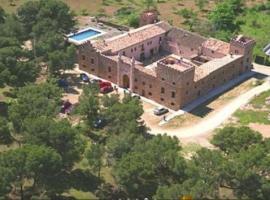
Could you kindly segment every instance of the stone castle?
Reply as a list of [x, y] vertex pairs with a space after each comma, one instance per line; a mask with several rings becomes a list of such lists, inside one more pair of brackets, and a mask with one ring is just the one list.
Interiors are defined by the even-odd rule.
[[213, 38], [206, 38], [182, 29], [173, 27], [165, 22], [155, 22], [154, 18], [151, 14], [148, 21], [145, 17], [148, 13], [144, 13], [142, 17], [143, 18], [142, 27], [112, 38], [86, 42], [78, 47], [78, 61], [80, 69], [112, 82], [123, 88], [127, 88], [132, 92], [153, 100], [171, 109], [176, 110], [181, 108], [212, 90], [250, 70], [252, 66], [252, 51], [255, 44], [254, 40], [241, 35], [231, 39], [230, 44]]

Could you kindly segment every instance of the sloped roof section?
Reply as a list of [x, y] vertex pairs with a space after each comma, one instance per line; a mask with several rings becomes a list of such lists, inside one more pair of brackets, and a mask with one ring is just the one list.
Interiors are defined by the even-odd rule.
[[146, 40], [165, 33], [169, 30], [170, 30], [170, 26], [165, 22], [159, 22], [159, 23], [147, 25], [137, 29], [128, 32], [123, 34], [106, 40], [100, 41], [95, 44], [96, 48], [102, 51], [107, 51], [111, 50], [112, 53], [115, 53], [119, 51], [142, 42]]

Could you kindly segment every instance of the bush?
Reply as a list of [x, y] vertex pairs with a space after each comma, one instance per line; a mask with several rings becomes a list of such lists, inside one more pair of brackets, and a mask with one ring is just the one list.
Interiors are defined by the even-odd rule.
[[128, 21], [129, 26], [136, 28], [139, 27], [139, 16], [136, 14], [131, 14], [130, 16], [129, 14]]

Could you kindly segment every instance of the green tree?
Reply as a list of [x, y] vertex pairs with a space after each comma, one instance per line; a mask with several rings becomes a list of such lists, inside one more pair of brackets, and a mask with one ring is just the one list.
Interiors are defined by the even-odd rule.
[[184, 24], [185, 24], [189, 26], [189, 30], [193, 30], [192, 29], [198, 19], [197, 18], [197, 13], [190, 9], [187, 9], [185, 8], [180, 10], [176, 13], [181, 16], [185, 19]]
[[143, 109], [140, 101], [136, 99], [131, 97], [130, 95], [126, 95], [123, 99], [122, 102], [114, 103], [113, 105], [102, 111], [102, 115], [106, 117], [106, 121], [108, 122], [108, 132], [113, 134], [128, 133], [142, 134], [146, 133], [144, 125], [140, 122], [142, 122], [140, 118], [143, 113]]
[[83, 118], [88, 126], [88, 127], [93, 128], [94, 123], [97, 118], [98, 118], [100, 109], [99, 103], [98, 90], [98, 86], [96, 85], [91, 85], [88, 87], [84, 87], [82, 95], [80, 97], [79, 101], [80, 103], [77, 109], [77, 113], [78, 111], [82, 116], [83, 114]]
[[183, 180], [185, 176], [184, 172], [185, 164], [185, 160], [178, 154], [181, 148], [178, 143], [177, 139], [159, 135], [147, 141], [136, 144], [131, 152], [123, 156], [116, 164], [114, 168], [114, 174], [118, 183], [122, 186], [131, 198], [134, 197], [140, 198], [145, 197], [151, 197], [155, 194], [156, 190], [159, 185], [165, 185], [179, 181]]
[[61, 100], [61, 96], [62, 90], [58, 87], [56, 85], [53, 81], [48, 82], [44, 83], [38, 85], [30, 84], [22, 88], [20, 88], [16, 95], [17, 95], [17, 99], [9, 106], [9, 117], [14, 126], [15, 129], [19, 134], [22, 130], [24, 120], [29, 118], [34, 119], [41, 116], [55, 116], [59, 112], [60, 108]]
[[[1, 177], [5, 182], [7, 188], [19, 188], [20, 194], [20, 198], [24, 200], [24, 192], [26, 183], [32, 183], [31, 186], [34, 189], [40, 190], [42, 193], [44, 184], [50, 184], [45, 181], [49, 178], [52, 177], [56, 174], [61, 170], [61, 156], [52, 149], [42, 146], [32, 146], [26, 146], [14, 150], [10, 150], [6, 152], [0, 154], [0, 172], [5, 176]], [[5, 174], [2, 172], [8, 172]]]
[[63, 168], [68, 170], [72, 168], [75, 162], [80, 160], [85, 148], [85, 142], [84, 142], [75, 128], [73, 128], [69, 122], [65, 120], [59, 121], [57, 122], [50, 118], [46, 117], [40, 117], [33, 119], [29, 119], [24, 123], [26, 136], [24, 142], [32, 144], [43, 145], [50, 147], [56, 150], [61, 156], [63, 164]]
[[236, 152], [236, 153], [242, 150], [246, 150], [247, 149], [254, 144], [259, 143], [262, 141], [262, 136], [258, 133], [254, 131], [247, 127], [225, 127], [225, 128], [218, 130], [211, 141], [211, 143], [220, 148], [220, 149], [226, 153], [232, 153]]
[[205, 6], [208, 2], [208, 0], [196, 0], [196, 5], [200, 8], [198, 9], [203, 10]]
[[93, 143], [90, 148], [87, 152], [86, 155], [88, 162], [90, 166], [94, 171], [95, 172], [97, 172], [99, 178], [100, 176], [101, 169], [103, 165], [104, 145], [103, 147], [101, 144], [97, 144]]
[[6, 144], [10, 144], [11, 143], [13, 139], [11, 134], [10, 129], [8, 125], [8, 121], [4, 118], [0, 117], [0, 143]]
[[74, 15], [69, 8], [64, 2], [55, 0], [40, 0], [38, 1], [28, 1], [20, 7], [18, 9], [18, 15], [24, 26], [27, 33], [31, 33], [37, 30], [36, 26], [41, 27], [40, 24], [45, 25], [41, 28], [46, 33], [48, 30], [52, 30], [56, 32], [69, 33], [73, 28], [75, 24], [75, 20], [73, 19]]
[[228, 30], [231, 32], [233, 32], [238, 29], [238, 25], [235, 20], [237, 16], [240, 13], [243, 2], [242, 0], [228, 0], [230, 1], [225, 1], [217, 4], [217, 5], [214, 10], [211, 11], [209, 15], [209, 18], [212, 23], [214, 27], [217, 31], [223, 30], [224, 31]]

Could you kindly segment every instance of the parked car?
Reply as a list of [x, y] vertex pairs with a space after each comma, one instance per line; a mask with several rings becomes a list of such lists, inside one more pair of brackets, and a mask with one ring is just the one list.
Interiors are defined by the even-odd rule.
[[59, 79], [58, 82], [58, 86], [62, 88], [67, 89], [68, 87], [68, 81], [64, 79]]
[[88, 83], [90, 80], [89, 76], [85, 73], [81, 73], [80, 76], [81, 80], [86, 83]]
[[105, 119], [101, 118], [99, 118], [95, 120], [94, 123], [94, 128], [98, 129], [103, 128], [106, 124], [106, 123]]
[[61, 111], [60, 112], [64, 114], [69, 114], [71, 111], [73, 106], [72, 103], [71, 103], [67, 100], [65, 101], [64, 101], [61, 107]]
[[105, 94], [109, 93], [113, 91], [113, 87], [109, 85], [108, 85], [106, 86], [105, 86], [101, 88], [100, 87], [100, 92], [104, 94]]
[[92, 79], [91, 78], [90, 83], [95, 84], [100, 84], [98, 83], [103, 82], [99, 79]]
[[140, 95], [136, 94], [133, 94], [132, 97], [139, 100], [140, 99], [141, 99]]
[[162, 115], [169, 112], [170, 111], [166, 108], [162, 107], [158, 107], [154, 109], [154, 114], [160, 116], [158, 115]]

